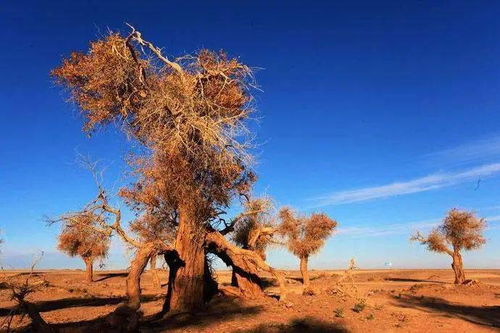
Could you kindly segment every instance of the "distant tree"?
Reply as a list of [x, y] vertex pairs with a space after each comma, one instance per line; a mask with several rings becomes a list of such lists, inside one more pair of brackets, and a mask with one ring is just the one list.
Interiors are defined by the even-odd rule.
[[65, 215], [61, 219], [64, 223], [63, 229], [58, 238], [58, 249], [71, 256], [78, 256], [82, 258], [86, 266], [86, 278], [88, 282], [93, 282], [93, 264], [98, 259], [105, 258], [109, 248], [110, 238], [110, 234], [104, 231], [100, 231], [95, 228], [98, 222], [102, 217], [91, 212], [81, 212]]
[[462, 284], [465, 280], [465, 274], [463, 268], [463, 264], [461, 250], [471, 250], [480, 248], [486, 241], [482, 234], [486, 224], [484, 219], [476, 217], [472, 212], [453, 209], [448, 212], [441, 225], [431, 231], [426, 238], [418, 231], [411, 238], [412, 241], [417, 241], [427, 246], [428, 250], [440, 253], [446, 253], [452, 257], [452, 268], [455, 274], [455, 284]]
[[315, 213], [309, 216], [298, 216], [291, 208], [285, 207], [280, 210], [279, 215], [281, 222], [279, 231], [285, 238], [288, 249], [295, 255], [300, 258], [300, 268], [303, 279], [304, 290], [309, 287], [308, 260], [310, 256], [318, 252], [324, 244], [325, 240], [329, 237], [337, 226], [337, 222], [326, 215], [321, 213]]

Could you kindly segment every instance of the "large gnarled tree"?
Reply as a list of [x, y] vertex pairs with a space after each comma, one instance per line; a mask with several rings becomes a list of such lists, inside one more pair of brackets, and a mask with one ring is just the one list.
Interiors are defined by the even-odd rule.
[[287, 207], [280, 209], [279, 216], [281, 221], [280, 228], [280, 233], [285, 237], [287, 246], [290, 252], [300, 258], [300, 270], [302, 275], [304, 290], [308, 289], [310, 283], [308, 269], [308, 261], [310, 256], [318, 252], [324, 244], [325, 240], [332, 234], [338, 223], [324, 214], [314, 213], [309, 216], [300, 216], [291, 209]]
[[194, 311], [200, 309], [213, 292], [213, 283], [206, 255], [210, 252], [221, 257], [233, 267], [254, 274], [262, 270], [278, 275], [255, 251], [239, 248], [223, 237], [233, 226], [221, 226], [220, 217], [233, 198], [247, 195], [256, 177], [250, 167], [251, 158], [247, 152], [249, 141], [245, 124], [252, 111], [250, 88], [252, 81], [250, 69], [235, 59], [228, 58], [225, 54], [203, 50], [195, 54], [171, 60], [164, 55], [160, 49], [144, 39], [134, 28], [126, 38], [116, 33], [90, 44], [89, 53], [74, 53], [52, 72], [58, 82], [69, 89], [73, 99], [86, 120], [85, 131], [90, 133], [100, 126], [117, 122], [127, 135], [143, 147], [130, 162], [137, 176], [137, 181], [120, 192], [129, 204], [148, 216], [166, 220], [174, 234], [174, 251], [166, 251], [165, 259], [170, 268], [168, 289], [165, 310], [182, 311]]
[[463, 267], [462, 253], [463, 249], [467, 251], [480, 248], [486, 241], [482, 234], [486, 224], [484, 219], [476, 217], [474, 213], [467, 211], [455, 209], [451, 209], [444, 219], [442, 224], [430, 232], [428, 236], [424, 236], [419, 232], [412, 236], [411, 240], [420, 242], [422, 244], [427, 246], [428, 250], [435, 252], [449, 254], [452, 258], [452, 262], [451, 266], [455, 275], [455, 284], [462, 284], [465, 280], [465, 275]]

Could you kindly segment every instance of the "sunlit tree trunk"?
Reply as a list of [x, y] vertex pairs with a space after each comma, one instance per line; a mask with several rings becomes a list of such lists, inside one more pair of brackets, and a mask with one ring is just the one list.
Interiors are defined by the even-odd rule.
[[280, 289], [280, 300], [286, 300], [286, 290], [284, 278], [281, 274], [268, 265], [256, 251], [249, 250], [240, 248], [231, 243], [222, 235], [218, 232], [211, 232], [207, 234], [207, 240], [210, 252], [215, 254], [220, 258], [228, 265], [232, 267], [234, 272], [234, 278], [242, 295], [249, 297], [255, 297], [263, 295], [262, 286], [259, 276], [260, 271], [264, 271], [270, 273], [276, 280]]
[[137, 311], [140, 307], [141, 289], [140, 284], [141, 276], [145, 269], [147, 264], [155, 250], [153, 244], [149, 244], [137, 250], [134, 260], [131, 263], [130, 270], [127, 277], [126, 282], [126, 290], [127, 300], [126, 305], [130, 308]]
[[300, 258], [300, 269], [303, 280], [303, 283], [304, 289], [308, 288], [310, 284], [308, 268], [308, 256], [305, 256]]
[[175, 249], [178, 255], [178, 259], [173, 263], [174, 267], [169, 263], [170, 268], [169, 277], [169, 290], [164, 308], [164, 311], [185, 312], [193, 312], [202, 308], [204, 304], [205, 255], [204, 244], [205, 230], [201, 228], [195, 219], [187, 208], [181, 207], [179, 214], [179, 223], [175, 243]]
[[[141, 276], [145, 269], [150, 258], [156, 250], [153, 244], [148, 244], [138, 249], [137, 249], [135, 257], [132, 261], [126, 281], [126, 301], [117, 307], [115, 311], [108, 316], [107, 323], [117, 332], [136, 332], [139, 324], [139, 319], [141, 315], [138, 311], [140, 309], [141, 301], [141, 291], [140, 284]], [[104, 332], [104, 328], [100, 330]]]
[[157, 260], [158, 256], [157, 255], [153, 255], [150, 260], [150, 269], [152, 274], [153, 288], [161, 289], [161, 283], [157, 267]]
[[90, 258], [84, 258], [84, 260], [86, 268], [86, 281], [89, 282], [93, 282], [93, 260]]
[[265, 296], [262, 285], [262, 281], [259, 276], [250, 272], [245, 271], [240, 268], [236, 266], [233, 269], [232, 285], [239, 288], [240, 291], [243, 296], [253, 299]]
[[455, 275], [455, 279], [454, 283], [457, 284], [462, 284], [465, 280], [465, 274], [463, 268], [463, 263], [461, 254], [457, 251], [454, 251], [453, 256], [452, 254], [453, 261], [451, 266], [454, 271]]

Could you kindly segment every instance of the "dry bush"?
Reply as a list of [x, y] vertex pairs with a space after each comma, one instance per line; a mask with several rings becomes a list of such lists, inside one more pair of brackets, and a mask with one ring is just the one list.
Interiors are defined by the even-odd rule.
[[8, 332], [12, 332], [12, 325], [16, 314], [20, 312], [21, 316], [17, 319], [21, 323], [27, 315], [31, 320], [30, 327], [25, 329], [32, 331], [43, 333], [52, 333], [56, 331], [42, 318], [36, 305], [27, 299], [29, 295], [43, 289], [48, 287], [49, 285], [48, 281], [41, 275], [34, 272], [35, 268], [42, 258], [43, 256], [43, 252], [38, 256], [34, 257], [29, 273], [27, 274], [22, 273], [4, 277], [0, 284], [6, 289], [10, 289], [10, 298], [16, 302], [17, 306], [11, 310], [10, 314], [6, 316], [4, 320], [0, 325], [4, 329]]

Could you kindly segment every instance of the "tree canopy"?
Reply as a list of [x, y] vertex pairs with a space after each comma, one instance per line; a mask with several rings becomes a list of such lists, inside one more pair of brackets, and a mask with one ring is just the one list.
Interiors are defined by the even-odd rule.
[[333, 232], [337, 225], [337, 222], [326, 215], [322, 213], [314, 213], [309, 216], [300, 216], [290, 208], [286, 207], [280, 210], [279, 217], [281, 221], [280, 232], [287, 240], [288, 249], [294, 254], [299, 257], [307, 257], [318, 252], [323, 245], [325, 241]]
[[418, 232], [410, 239], [416, 240], [425, 245], [431, 251], [453, 255], [453, 251], [470, 250], [480, 248], [486, 241], [482, 234], [486, 224], [485, 219], [476, 217], [474, 213], [454, 208], [449, 211], [442, 224], [431, 231], [426, 238]]

